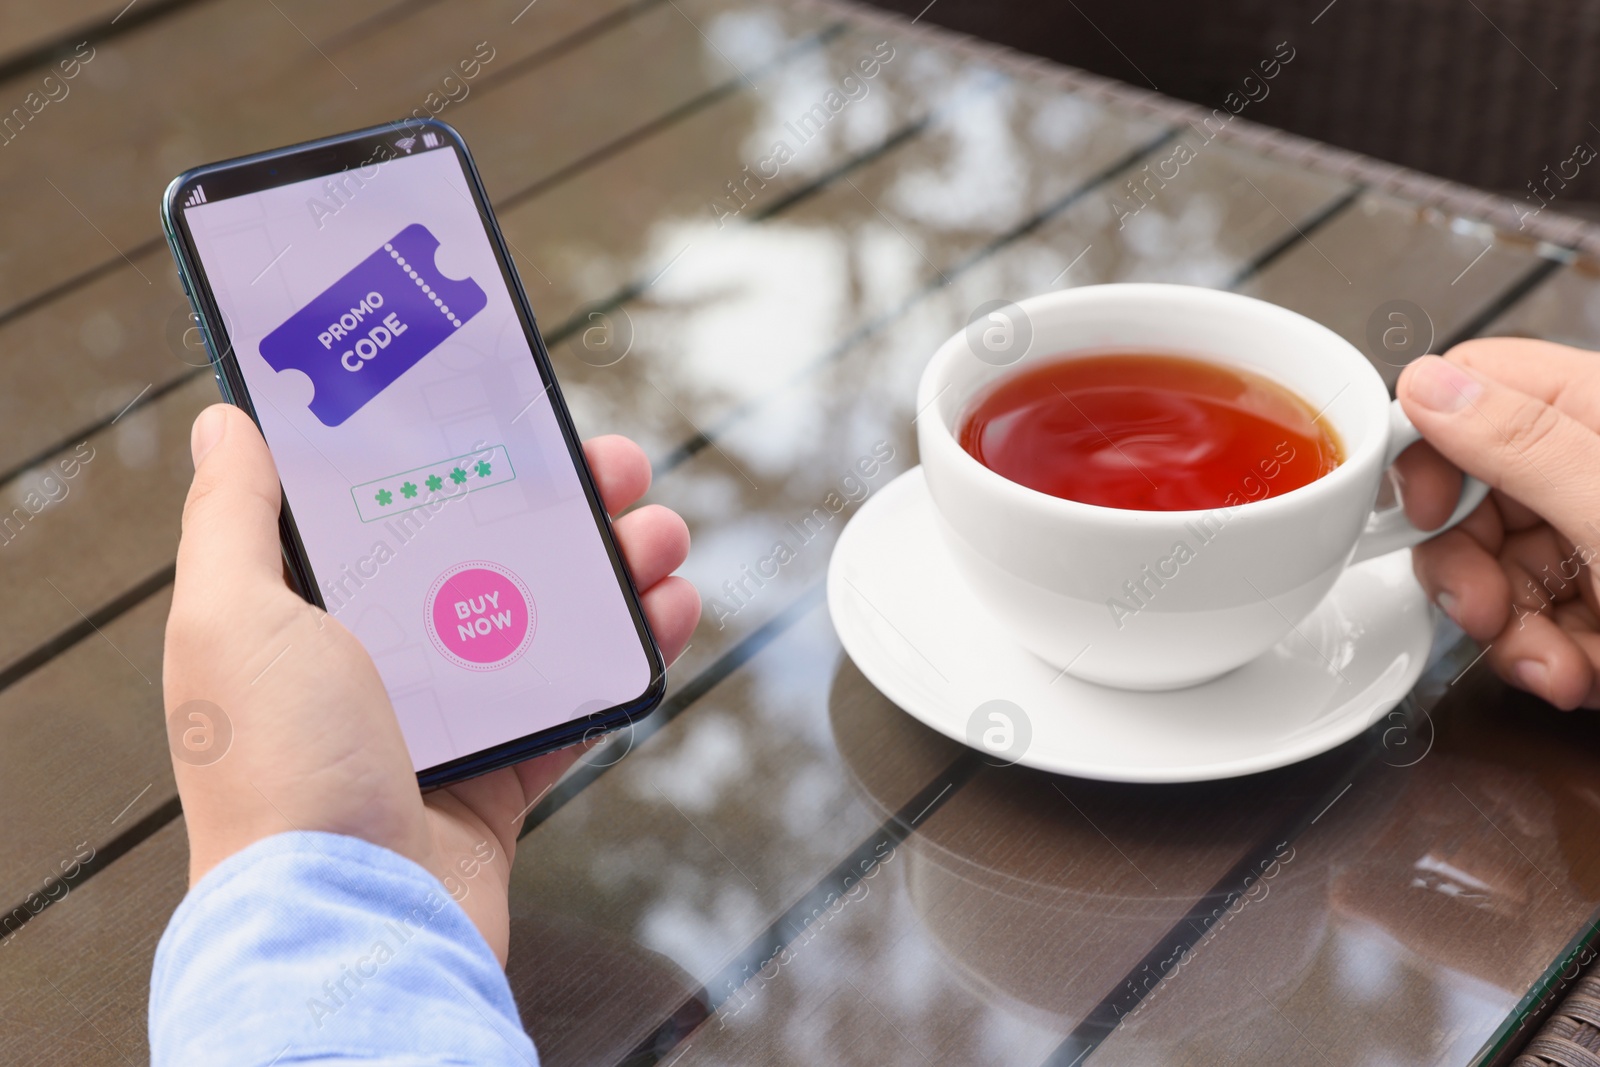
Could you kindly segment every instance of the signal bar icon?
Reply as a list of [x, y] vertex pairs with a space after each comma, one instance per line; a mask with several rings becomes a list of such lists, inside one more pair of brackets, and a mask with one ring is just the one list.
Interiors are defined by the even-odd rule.
[[424, 147], [428, 149], [436, 148], [439, 143], [438, 135], [429, 131], [422, 134], [422, 139]]
[[204, 204], [207, 202], [202, 186], [197, 185], [191, 194], [184, 202], [184, 208], [192, 207]]

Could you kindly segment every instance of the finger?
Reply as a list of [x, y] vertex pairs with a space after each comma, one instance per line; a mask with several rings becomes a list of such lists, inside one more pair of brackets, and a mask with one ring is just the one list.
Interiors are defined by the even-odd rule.
[[[514, 766], [455, 783], [427, 795], [426, 803], [431, 807], [455, 816], [458, 824], [471, 825], [459, 816], [468, 813], [493, 834], [509, 865], [526, 816], [534, 804], [591, 745], [587, 740], [523, 762]], [[451, 854], [464, 856], [471, 852], [483, 859], [482, 848], [475, 848], [474, 833], [455, 832], [455, 840], [438, 840], [444, 854], [439, 859], [447, 864]]]
[[693, 584], [681, 577], [673, 576], [662, 580], [641, 594], [642, 606], [665, 662], [669, 666], [677, 659], [687, 645], [701, 614], [700, 596]]
[[1584, 653], [1595, 673], [1594, 681], [1589, 685], [1589, 696], [1585, 696], [1580, 707], [1600, 707], [1600, 618], [1585, 600], [1569, 600], [1550, 607], [1550, 616]]
[[1441, 454], [1465, 470], [1533, 509], [1570, 537], [1595, 538], [1594, 518], [1600, 515], [1600, 488], [1591, 474], [1600, 467], [1600, 436], [1545, 402], [1465, 370], [1436, 356], [1424, 356], [1411, 363], [1401, 375], [1398, 392], [1406, 414]]
[[594, 744], [596, 739], [587, 738], [578, 743], [515, 765], [516, 776], [521, 785], [522, 803], [518, 809], [523, 817], [516, 819], [515, 831], [520, 834], [523, 819], [534, 804], [545, 795]]
[[173, 609], [196, 596], [215, 598], [217, 589], [236, 588], [242, 583], [266, 583], [282, 587], [282, 560], [277, 523], [282, 492], [275, 466], [257, 427], [240, 408], [218, 403], [204, 410], [194, 422], [190, 442], [197, 469], [183, 511]]
[[1492, 555], [1497, 556], [1503, 546], [1506, 535], [1506, 528], [1501, 513], [1503, 498], [1497, 494], [1491, 494], [1454, 529], [1468, 535]]
[[1519, 612], [1490, 646], [1485, 659], [1506, 680], [1564, 710], [1573, 710], [1590, 696], [1595, 677], [1594, 666], [1588, 654], [1549, 615], [1531, 612]]
[[1508, 582], [1511, 610], [1515, 614], [1526, 612], [1542, 612], [1555, 606], [1558, 601], [1519, 562], [1511, 558], [1504, 558], [1499, 562]]
[[1413, 548], [1413, 567], [1419, 582], [1427, 593], [1467, 634], [1480, 643], [1488, 643], [1504, 629], [1510, 616], [1510, 583], [1499, 562], [1469, 535], [1456, 528]]
[[604, 506], [609, 514], [615, 515], [641, 498], [650, 486], [652, 477], [650, 462], [641, 448], [629, 438], [619, 435], [604, 435], [584, 442], [584, 451]]
[[1578, 706], [1589, 709], [1600, 709], [1600, 631], [1600, 619], [1582, 600], [1558, 606], [1552, 613], [1556, 621], [1574, 642], [1589, 661], [1593, 675], [1591, 689]]
[[[1504, 542], [1505, 532], [1499, 513], [1497, 500], [1491, 495], [1450, 531], [1467, 535], [1492, 557], [1497, 556]], [[1425, 546], [1435, 538], [1421, 543]]]
[[1595, 670], [1595, 683], [1590, 692], [1579, 705], [1580, 708], [1591, 710], [1600, 709], [1600, 635], [1586, 633], [1577, 635], [1575, 639], [1590, 661]]
[[639, 590], [647, 590], [682, 565], [687, 556], [690, 543], [690, 533], [683, 519], [675, 512], [660, 505], [648, 505], [623, 516], [614, 523], [617, 540], [630, 574]]
[[[521, 762], [508, 769], [515, 786], [491, 808], [478, 808], [477, 812], [500, 836], [508, 858], [514, 858], [516, 844], [530, 811], [593, 745], [587, 738], [564, 748]], [[451, 787], [457, 790], [474, 780]]]
[[1585, 635], [1600, 636], [1600, 618], [1590, 606], [1581, 599], [1563, 603], [1553, 607], [1551, 613], [1558, 624], [1581, 644]]
[[1420, 441], [1405, 449], [1394, 464], [1393, 472], [1402, 505], [1409, 520], [1421, 530], [1433, 530], [1442, 525], [1454, 511], [1460, 496], [1462, 478], [1460, 470], [1446, 460], [1427, 441]]
[[1474, 339], [1455, 346], [1446, 353], [1445, 358], [1506, 386], [1552, 405], [1592, 429], [1600, 430], [1600, 378], [1594, 374], [1596, 356], [1593, 352], [1536, 339], [1504, 337]]
[[[469, 854], [476, 843], [469, 815], [495, 836], [497, 844], [509, 860], [523, 824], [517, 813], [525, 808], [529, 798], [525, 797], [517, 774], [508, 768], [470, 778], [427, 794], [424, 799], [428, 806], [453, 816], [451, 822], [434, 833], [440, 852], [436, 859], [447, 869], [455, 856]], [[529, 762], [537, 763], [541, 757]]]
[[1545, 520], [1525, 505], [1502, 493], [1491, 493], [1500, 513], [1506, 531], [1519, 531], [1545, 525]]
[[1578, 582], [1582, 573], [1576, 558], [1563, 548], [1554, 529], [1545, 524], [1538, 527], [1509, 535], [1499, 557], [1508, 570], [1518, 570], [1526, 575], [1533, 589], [1546, 600], [1560, 602], [1576, 599], [1579, 594]]

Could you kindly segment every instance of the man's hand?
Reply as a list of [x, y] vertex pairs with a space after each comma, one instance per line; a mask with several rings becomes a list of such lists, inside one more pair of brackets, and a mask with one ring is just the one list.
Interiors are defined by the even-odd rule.
[[[191, 722], [179, 710], [197, 700], [219, 707], [233, 733], [226, 752], [214, 761], [175, 759], [174, 768], [189, 835], [191, 885], [225, 858], [262, 838], [289, 831], [323, 831], [359, 837], [407, 856], [444, 880], [504, 963], [508, 941], [507, 888], [522, 811], [575, 761], [582, 750], [574, 747], [422, 796], [384, 684], [364, 648], [338, 621], [300, 599], [284, 582], [277, 523], [281, 491], [275, 467], [258, 430], [241, 410], [218, 403], [200, 414], [190, 440], [197, 471], [184, 511], [173, 599], [166, 632], [164, 683], [166, 709], [176, 753]], [[669, 575], [685, 560], [690, 536], [680, 516], [664, 507], [647, 505], [615, 521], [618, 541], [663, 654], [670, 664], [684, 646], [699, 617], [699, 596], [687, 580]], [[606, 508], [614, 514], [638, 500], [650, 485], [649, 461], [632, 441], [614, 435], [590, 440], [584, 448]]]
[[1494, 491], [1464, 523], [1414, 548], [1414, 570], [1427, 593], [1475, 640], [1488, 648], [1484, 659], [1500, 676], [1561, 708], [1600, 707], [1600, 603], [1590, 565], [1600, 551], [1600, 355], [1546, 342], [1508, 338], [1471, 341], [1453, 348], [1445, 357], [1424, 356], [1405, 368], [1396, 390], [1406, 413], [1426, 439], [1404, 453], [1395, 467], [1408, 517], [1422, 529], [1436, 529], [1452, 512], [1460, 490], [1459, 468], [1487, 482]]

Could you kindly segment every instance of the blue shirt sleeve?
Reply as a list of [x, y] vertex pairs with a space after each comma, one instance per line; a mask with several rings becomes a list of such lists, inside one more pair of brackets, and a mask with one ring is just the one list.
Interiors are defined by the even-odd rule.
[[503, 971], [480, 933], [438, 880], [415, 862], [352, 836], [297, 831], [267, 838], [230, 857], [203, 877], [177, 908], [157, 948], [151, 983], [149, 1030], [153, 1067], [289, 1067], [310, 1064], [379, 1064], [391, 1067], [450, 1065], [537, 1067], [536, 1051], [522, 1026]]

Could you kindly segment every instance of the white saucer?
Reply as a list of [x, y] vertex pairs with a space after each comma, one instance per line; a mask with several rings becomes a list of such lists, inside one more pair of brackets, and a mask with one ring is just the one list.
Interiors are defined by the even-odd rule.
[[1436, 616], [1412, 574], [1408, 550], [1350, 567], [1317, 610], [1264, 656], [1212, 682], [1180, 690], [1140, 693], [1074, 680], [1010, 641], [963, 584], [944, 547], [922, 471], [918, 467], [900, 476], [865, 502], [843, 531], [830, 559], [827, 592], [832, 622], [845, 649], [867, 679], [893, 702], [930, 728], [968, 745], [969, 722], [980, 705], [996, 699], [1012, 702], [1025, 713], [1032, 740], [1014, 761], [1054, 773], [1121, 782], [1191, 782], [1256, 773], [1309, 758], [1354, 737], [1398, 704], [1425, 669]]

